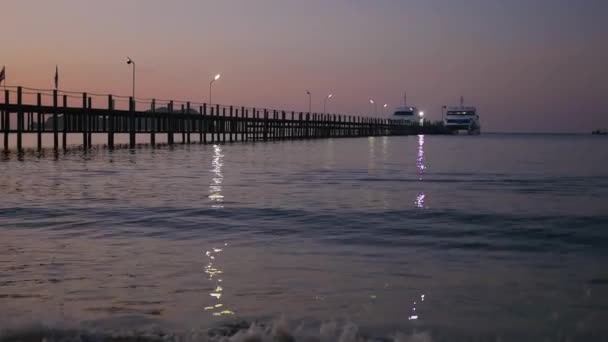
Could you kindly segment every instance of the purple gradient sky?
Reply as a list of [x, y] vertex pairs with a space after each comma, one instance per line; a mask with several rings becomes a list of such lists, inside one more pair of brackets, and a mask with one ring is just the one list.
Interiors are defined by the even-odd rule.
[[125, 56], [131, 56], [138, 64], [137, 96], [206, 101], [210, 76], [222, 72], [222, 79], [214, 85], [214, 102], [302, 110], [307, 108], [305, 91], [308, 87], [313, 93], [313, 110], [322, 111], [323, 96], [334, 92], [328, 111], [361, 115], [370, 111], [369, 98], [394, 106], [401, 104], [403, 91], [407, 89], [409, 101], [424, 109], [432, 119], [440, 119], [442, 104], [456, 104], [461, 94], [471, 104], [479, 106], [484, 131], [587, 131], [608, 126], [608, 3], [604, 0], [303, 0], [175, 0], [112, 0], [100, 1], [78, 0], [3, 0], [0, 65], [6, 64], [9, 84], [52, 88], [55, 64], [60, 64], [62, 89], [130, 94], [130, 69], [125, 63]]

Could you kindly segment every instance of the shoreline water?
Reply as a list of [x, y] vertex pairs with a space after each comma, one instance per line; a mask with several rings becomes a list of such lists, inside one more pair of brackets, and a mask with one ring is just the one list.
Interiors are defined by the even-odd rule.
[[194, 328], [202, 335], [229, 322], [259, 322], [267, 327], [284, 315], [295, 340], [311, 340], [297, 332], [301, 323], [320, 341], [320, 326], [334, 322], [340, 335], [354, 325], [361, 336], [388, 341], [401, 331], [403, 342], [427, 334], [431, 341], [472, 340], [528, 340], [570, 338], [574, 340], [602, 340], [608, 287], [603, 270], [608, 242], [604, 201], [608, 196], [608, 153], [600, 140], [580, 136], [554, 136], [544, 139], [533, 136], [484, 135], [462, 139], [444, 136], [384, 137], [304, 141], [257, 144], [187, 145], [137, 151], [97, 149], [14, 162], [12, 157], [2, 163], [0, 214], [0, 303], [1, 331], [15, 327], [22, 334], [36, 321], [52, 330], [73, 329], [86, 336], [115, 333], [127, 339], [129, 331], [159, 331], [177, 337]]

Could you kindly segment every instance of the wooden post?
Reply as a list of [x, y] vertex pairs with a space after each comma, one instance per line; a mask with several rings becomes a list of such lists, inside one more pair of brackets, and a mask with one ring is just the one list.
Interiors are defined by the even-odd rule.
[[181, 116], [177, 122], [179, 128], [177, 129], [181, 130], [182, 134], [181, 144], [185, 144], [186, 140], [185, 135], [185, 128], [184, 121], [185, 107], [183, 103], [181, 105]]
[[112, 95], [108, 95], [108, 131], [107, 135], [108, 141], [108, 148], [112, 150], [113, 148], [114, 150], [114, 125], [115, 121], [114, 110], [113, 97]]
[[40, 151], [42, 150], [42, 131], [43, 125], [42, 112], [41, 114], [42, 101], [41, 94], [37, 92], [37, 150]]
[[339, 138], [340, 136], [340, 119], [339, 115], [334, 114], [333, 116], [334, 120], [334, 137]]
[[203, 108], [202, 112], [203, 118], [203, 128], [202, 126], [203, 142], [205, 144], [207, 144], [207, 140], [208, 124], [207, 109], [207, 105], [208, 104], [204, 103], [202, 108]]
[[89, 149], [92, 147], [92, 134], [94, 130], [95, 125], [94, 124], [94, 120], [96, 120], [97, 116], [93, 114], [92, 108], [92, 97], [88, 97], [88, 101], [87, 122], [87, 130], [86, 128], [87, 134], [86, 133], [87, 139], [87, 145]]
[[54, 151], [57, 151], [59, 147], [58, 136], [58, 109], [57, 111], [58, 103], [58, 94], [56, 89], [54, 89], [52, 93], [53, 100], [53, 147]]
[[172, 116], [173, 110], [173, 101], [171, 100], [168, 106], [168, 113], [166, 114], [167, 120], [167, 140], [169, 145], [173, 145], [174, 143], [173, 128]]
[[81, 125], [80, 126], [81, 131], [83, 135], [83, 147], [86, 151], [87, 147], [87, 143], [86, 124], [87, 102], [88, 96], [86, 92], [85, 91], [82, 95], [82, 111], [80, 115], [81, 120], [80, 121]]
[[131, 148], [135, 148], [136, 143], [135, 122], [134, 100], [134, 98], [133, 97], [129, 97], [129, 147]]
[[233, 106], [230, 106], [229, 109], [229, 140], [231, 144], [233, 141], [233, 132], [234, 128], [233, 121]]
[[262, 126], [262, 120], [260, 117], [260, 110], [255, 109], [254, 112], [255, 112], [254, 131], [255, 132], [254, 135], [255, 137], [254, 141], [257, 142], [262, 134], [263, 127]]
[[191, 132], [190, 123], [190, 108], [191, 110], [190, 102], [187, 102], [186, 109], [186, 114], [183, 119], [182, 121], [184, 126], [183, 130], [185, 131], [183, 132], [187, 131], [187, 143], [190, 144], [191, 142], [191, 137], [190, 130]]
[[273, 141], [276, 140], [276, 120], [277, 112], [278, 111], [274, 110], [272, 112], [272, 117], [270, 117], [269, 124], [269, 140]]
[[222, 109], [222, 116], [221, 120], [222, 126], [221, 124], [222, 130], [222, 143], [225, 143], [226, 141], [226, 109], [224, 106]]
[[303, 114], [301, 111], [298, 115], [298, 119], [296, 125], [296, 139], [301, 139], [302, 137], [303, 130], [302, 129], [302, 122]]
[[9, 144], [10, 124], [10, 110], [9, 112], [8, 107], [10, 100], [10, 94], [9, 90], [5, 90], [5, 103], [6, 107], [4, 119], [4, 151], [7, 152], [9, 151]]
[[257, 137], [257, 110], [254, 108], [252, 108], [251, 113], [251, 117], [250, 122], [249, 129], [251, 133], [251, 139], [254, 143], [256, 141]]
[[209, 114], [210, 120], [210, 124], [209, 122], [210, 128], [210, 142], [213, 143], [215, 142], [215, 132], [216, 128], [215, 117], [214, 112], [215, 114], [215, 107], [211, 106], [210, 107], [210, 116]]
[[219, 143], [220, 141], [220, 136], [221, 132], [220, 127], [221, 127], [220, 122], [220, 108], [218, 103], [215, 108], [215, 115], [216, 119], [215, 123], [216, 135], [216, 142]]
[[3, 133], [4, 130], [5, 118], [5, 110], [1, 110], [3, 111], [0, 111], [0, 129]]
[[279, 113], [277, 110], [273, 110], [273, 119], [271, 123], [272, 131], [272, 140], [277, 140], [278, 138], [278, 123]]
[[67, 95], [63, 95], [63, 117], [62, 138], [62, 148], [65, 152], [67, 149], [67, 141], [68, 123], [69, 123], [67, 111], [68, 104]]
[[199, 113], [198, 124], [197, 128], [199, 132], [199, 144], [202, 144], [203, 140], [203, 106], [202, 104], [199, 108]]
[[107, 111], [106, 113], [102, 114], [101, 119], [102, 120], [101, 129], [102, 132], [107, 133], [108, 125], [108, 117], [109, 115]]
[[282, 112], [281, 135], [280, 133], [281, 140], [285, 140], [286, 136], [286, 113], [287, 112], [283, 111]]
[[18, 87], [17, 94], [17, 148], [18, 152], [22, 152], [23, 149], [22, 146], [23, 116], [22, 99], [22, 87]]
[[[244, 135], [246, 124], [246, 117], [245, 108], [242, 106], [239, 111], [239, 115], [237, 115], [237, 132], [239, 132], [240, 136], [240, 141], [243, 142], [245, 141], [245, 133]], [[238, 116], [240, 115], [240, 120]]]
[[263, 113], [262, 111], [262, 114], [260, 110], [256, 110], [257, 121], [256, 119], [257, 124], [256, 128], [257, 132], [257, 139], [255, 140], [262, 140], [263, 138], [264, 125]]
[[240, 122], [239, 117], [239, 108], [237, 107], [238, 108], [234, 108], [234, 113], [233, 124], [232, 129], [233, 127], [234, 137], [234, 141], [240, 141], [239, 138], [239, 127]]
[[244, 119], [243, 123], [242, 124], [242, 140], [246, 142], [247, 141], [248, 141], [249, 118], [248, 119], [249, 110], [242, 107], [242, 115]]
[[155, 99], [152, 99], [151, 106], [151, 116], [146, 118], [146, 126], [150, 121], [150, 142], [153, 147], [156, 146], [156, 139], [155, 139], [157, 126], [156, 115], [156, 103]]
[[268, 139], [268, 128], [269, 130], [268, 123], [268, 110], [266, 109], [264, 109], [264, 115], [263, 120], [264, 118], [263, 129], [263, 140], [266, 142]]
[[290, 130], [290, 134], [291, 140], [293, 140], [297, 139], [297, 123], [296, 114], [293, 110], [291, 113]]

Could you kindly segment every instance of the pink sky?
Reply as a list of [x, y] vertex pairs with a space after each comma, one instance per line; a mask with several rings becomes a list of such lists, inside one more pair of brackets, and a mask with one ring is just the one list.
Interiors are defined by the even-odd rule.
[[442, 104], [456, 104], [461, 94], [469, 104], [479, 106], [484, 131], [587, 131], [608, 126], [608, 45], [605, 40], [608, 35], [608, 3], [602, 0], [567, 1], [563, 0], [455, 0], [297, 1], [293, 0], [177, 1], [3, 0], [0, 66], [7, 65], [8, 84], [52, 88], [55, 64], [61, 68], [61, 89], [130, 95], [131, 75], [125, 56], [131, 56], [137, 63], [137, 96], [207, 101], [209, 80], [215, 73], [222, 72], [222, 79], [214, 84], [214, 102], [229, 104], [300, 110], [307, 110], [306, 88], [313, 92], [313, 110], [322, 111], [323, 96], [334, 93], [327, 110], [345, 114], [369, 115], [369, 98], [393, 107], [401, 103], [403, 91], [407, 91], [409, 100], [429, 113], [431, 119], [440, 119]]

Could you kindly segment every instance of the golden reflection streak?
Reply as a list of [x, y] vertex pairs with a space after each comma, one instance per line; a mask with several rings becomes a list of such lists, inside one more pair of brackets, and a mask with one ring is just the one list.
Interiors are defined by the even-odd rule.
[[[204, 311], [212, 311], [212, 316], [233, 315], [235, 312], [223, 308], [225, 304], [220, 302], [224, 294], [224, 288], [219, 284], [224, 284], [223, 279], [219, 278], [224, 272], [215, 265], [216, 260], [228, 245], [226, 242], [222, 248], [214, 247], [206, 251], [205, 255], [208, 259], [208, 263], [205, 267], [205, 272], [208, 276], [208, 280], [215, 283], [214, 290], [209, 293], [209, 296], [215, 299], [214, 303], [204, 307]], [[224, 208], [223, 202], [224, 198], [222, 193], [223, 177], [222, 169], [224, 164], [222, 150], [220, 145], [213, 145], [214, 152], [211, 171], [213, 174], [211, 182], [209, 186], [209, 198], [212, 202], [211, 207], [216, 209], [220, 209]]]
[[[418, 135], [418, 149], [416, 163], [418, 176], [420, 181], [422, 181], [425, 170], [426, 170], [424, 148], [424, 135]], [[420, 318], [420, 314], [418, 312], [417, 307], [422, 304], [425, 300], [426, 295], [421, 293], [420, 298], [420, 302], [414, 301], [408, 317], [409, 321], [417, 320]], [[426, 195], [422, 190], [417, 196], [415, 202], [416, 207], [421, 209], [425, 209], [425, 203]]]
[[[424, 135], [418, 135], [418, 147], [416, 163], [417, 168], [418, 178], [421, 182], [423, 179], [423, 175], [426, 169], [424, 157]], [[415, 202], [414, 202], [417, 208], [424, 209], [425, 207], [425, 201], [426, 197], [425, 193], [421, 190], [416, 197]]]
[[222, 172], [222, 168], [224, 164], [222, 150], [220, 145], [213, 145], [214, 153], [212, 161], [212, 167], [211, 171], [213, 175], [212, 181], [209, 187], [209, 199], [213, 202], [212, 207], [215, 208], [223, 208], [223, 201], [224, 197], [222, 193], [223, 176]]

